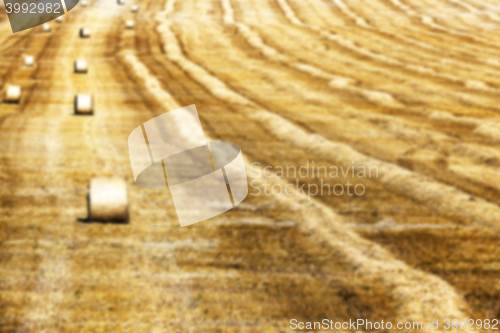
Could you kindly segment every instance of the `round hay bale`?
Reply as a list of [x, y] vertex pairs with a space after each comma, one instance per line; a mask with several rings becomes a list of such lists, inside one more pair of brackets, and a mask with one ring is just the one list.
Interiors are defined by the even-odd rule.
[[93, 109], [93, 102], [92, 97], [91, 95], [83, 94], [79, 94], [75, 96], [74, 105], [74, 110], [75, 114], [80, 115], [92, 115], [94, 110]]
[[30, 55], [26, 55], [24, 58], [24, 66], [27, 67], [33, 67], [34, 65], [34, 57]]
[[81, 38], [90, 38], [91, 34], [91, 33], [90, 29], [84, 28], [80, 28], [80, 30], [79, 34]]
[[85, 60], [75, 60], [74, 65], [74, 72], [83, 74], [88, 72], [88, 68], [87, 63]]
[[128, 222], [128, 206], [127, 189], [125, 181], [120, 178], [100, 178], [91, 178], [89, 182], [89, 200], [88, 204], [90, 221], [109, 222]]
[[123, 0], [117, 0], [117, 4], [120, 5], [125, 5], [125, 1]]
[[82, 0], [80, 3], [82, 7], [86, 7], [87, 5], [87, 1], [86, 0]]
[[135, 4], [131, 6], [131, 11], [132, 13], [136, 13], [138, 10], [138, 5]]
[[4, 94], [4, 99], [3, 99], [5, 103], [14, 103], [18, 104], [20, 102], [21, 98], [21, 87], [19, 86], [14, 85], [10, 85], [5, 89]]
[[126, 29], [133, 29], [134, 27], [134, 21], [132, 20], [127, 20], [126, 23]]
[[51, 32], [51, 25], [49, 23], [45, 23], [44, 25], [43, 23], [42, 30], [44, 32]]

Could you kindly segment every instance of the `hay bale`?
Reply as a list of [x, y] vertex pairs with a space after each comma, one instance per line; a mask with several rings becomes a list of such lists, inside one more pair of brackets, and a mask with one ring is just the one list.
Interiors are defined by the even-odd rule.
[[44, 25], [43, 23], [42, 30], [42, 31], [47, 33], [50, 32], [51, 32], [51, 25], [49, 23], [45, 23]]
[[24, 66], [27, 67], [33, 67], [34, 65], [34, 57], [30, 55], [26, 55], [24, 58]]
[[132, 13], [136, 13], [138, 10], [138, 5], [135, 4], [131, 6], [131, 11]]
[[94, 110], [93, 109], [93, 103], [92, 96], [90, 95], [83, 94], [79, 94], [75, 96], [74, 105], [74, 110], [75, 114], [80, 115], [92, 115]]
[[90, 29], [84, 28], [80, 28], [79, 34], [80, 36], [80, 38], [90, 38], [91, 34], [91, 33]]
[[88, 72], [88, 68], [86, 60], [75, 60], [74, 65], [74, 72], [77, 73], [82, 73], [80, 74], [86, 73]]
[[126, 23], [126, 29], [133, 29], [134, 27], [134, 21], [132, 20], [127, 20]]
[[4, 103], [14, 103], [18, 104], [20, 102], [21, 98], [21, 88], [20, 86], [12, 85], [8, 85], [4, 92], [4, 100], [3, 98]]
[[89, 182], [89, 195], [88, 199], [89, 217], [90, 221], [109, 222], [128, 222], [128, 206], [127, 189], [125, 181], [120, 178], [91, 178]]
[[63, 21], [63, 16], [60, 16], [56, 18], [55, 21], [57, 23], [62, 23]]
[[125, 1], [123, 0], [117, 0], [117, 4], [120, 5], [125, 5]]

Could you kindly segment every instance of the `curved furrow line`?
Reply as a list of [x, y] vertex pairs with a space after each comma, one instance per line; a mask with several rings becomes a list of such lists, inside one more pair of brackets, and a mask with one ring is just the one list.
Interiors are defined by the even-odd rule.
[[[314, 31], [323, 37], [332, 40], [343, 48], [347, 49], [352, 52], [369, 58], [390, 66], [407, 70], [420, 74], [424, 74], [431, 77], [435, 75], [436, 79], [445, 79], [459, 84], [465, 88], [488, 93], [490, 97], [480, 99], [476, 94], [456, 92], [456, 89], [445, 93], [462, 104], [466, 108], [471, 106], [475, 108], [499, 111], [494, 102], [495, 98], [492, 93], [497, 90], [486, 85], [483, 81], [471, 80], [463, 80], [452, 75], [442, 74], [422, 66], [408, 65], [396, 60], [360, 47], [348, 39], [341, 36], [322, 31], [318, 26], [309, 26], [298, 19], [292, 9], [288, 5], [285, 0], [279, 0], [282, 9], [288, 19], [292, 22], [300, 22], [295, 25]], [[420, 80], [419, 76], [407, 76], [403, 82]], [[419, 86], [418, 90], [427, 91], [427, 86]], [[361, 62], [360, 67], [366, 67], [366, 63]], [[396, 76], [396, 73], [391, 71], [390, 76]], [[439, 89], [443, 90], [444, 86], [439, 84]], [[428, 90], [435, 95], [436, 90]]]
[[[349, 85], [356, 82], [351, 78], [337, 77], [316, 67], [305, 64], [299, 63], [287, 56], [270, 47], [263, 42], [260, 36], [246, 25], [235, 21], [233, 11], [230, 0], [221, 0], [224, 14], [223, 15], [225, 24], [235, 25], [240, 33], [251, 46], [257, 49], [268, 59], [275, 62], [284, 63], [291, 67], [305, 72], [315, 77], [331, 81], [329, 85], [345, 91], [358, 92], [361, 88], [352, 89]], [[500, 124], [493, 122], [471, 117], [467, 117], [469, 120], [468, 125], [476, 127], [475, 132], [499, 143], [500, 134]], [[364, 112], [358, 112], [354, 110], [349, 112], [349, 118], [354, 114], [358, 117], [364, 118], [375, 123], [382, 122], [385, 124], [392, 122], [397, 121], [397, 117], [378, 115], [370, 115], [366, 116]], [[392, 134], [401, 134], [401, 132], [406, 130], [405, 139], [414, 142], [423, 134], [414, 130], [418, 127], [413, 128], [399, 124], [398, 131]], [[394, 98], [389, 100], [376, 100], [374, 104], [381, 104], [381, 106], [388, 106], [393, 104]], [[426, 134], [430, 137], [443, 135], [442, 133], [430, 131]], [[416, 114], [422, 113], [411, 106], [405, 106], [406, 109], [413, 109]], [[444, 112], [429, 110], [429, 115], [439, 114]], [[442, 141], [442, 138], [434, 140], [433, 145]], [[444, 148], [438, 144], [439, 150]], [[389, 129], [396, 129], [390, 125]], [[462, 119], [456, 116], [455, 119]], [[366, 98], [372, 101], [373, 99]]]
[[441, 13], [431, 13], [430, 15], [444, 26], [467, 33], [473, 33], [483, 38], [489, 39], [487, 36], [489, 30], [497, 29], [498, 25], [489, 17], [481, 13], [472, 11], [458, 3], [446, 1], [441, 2], [438, 6], [434, 3], [425, 0], [417, 4], [409, 2], [407, 3], [418, 11], [421, 11], [417, 8], [423, 7], [422, 12], [426, 12], [426, 7], [431, 8], [438, 9]]
[[335, 5], [339, 8], [339, 10], [352, 20], [357, 25], [363, 28], [370, 29], [374, 29], [374, 27], [366, 21], [366, 20], [355, 13], [341, 0], [332, 0]]
[[[200, 114], [204, 128], [208, 130], [211, 135], [221, 140], [240, 143], [247, 157], [254, 161], [258, 161], [265, 165], [294, 165], [299, 168], [304, 154], [310, 154], [283, 142], [277, 141], [273, 135], [262, 129], [260, 124], [247, 119], [240, 110], [235, 110], [233, 106], [215, 98], [195, 81], [191, 79], [176, 65], [163, 56], [159, 35], [154, 32], [149, 35], [149, 39], [154, 40], [153, 45], [142, 42], [139, 52], [141, 59], [156, 76], [161, 78], [164, 89], [169, 90], [171, 81], [175, 81], [175, 96], [183, 106], [195, 103], [205, 111]], [[387, 216], [403, 223], [408, 216], [403, 211], [410, 210], [419, 216], [420, 220], [432, 223], [436, 222], [434, 213], [428, 209], [421, 206], [417, 207], [386, 211], [376, 216], [375, 220]], [[362, 213], [353, 215], [349, 213], [350, 197], [341, 198], [322, 197], [318, 199], [330, 207], [339, 207], [342, 215], [347, 215], [349, 220], [354, 220], [362, 222], [373, 221], [373, 215]], [[393, 207], [389, 202], [394, 202], [394, 205], [414, 206], [409, 200], [403, 199], [398, 195], [387, 192], [373, 182], [363, 181], [366, 186], [378, 192], [383, 192], [384, 202]], [[236, 46], [225, 45], [201, 46], [200, 51], [214, 49], [225, 49], [229, 51], [228, 55], [241, 47], [248, 50], [248, 46], [239, 44], [240, 39], [238, 35], [235, 40]], [[299, 105], [295, 119], [301, 122], [300, 116], [305, 108], [310, 109], [304, 102], [309, 103], [309, 101], [298, 101], [294, 104]], [[253, 84], [251, 79], [238, 75], [237, 79], [231, 83], [246, 82], [243, 86]], [[378, 210], [378, 204], [365, 199], [367, 211]], [[276, 99], [285, 101], [292, 93], [279, 90], [281, 96]], [[331, 165], [330, 161], [311, 156], [318, 164]], [[200, 58], [206, 58], [209, 63], [217, 62], [217, 55], [212, 59], [209, 52]], [[239, 68], [228, 62], [224, 62], [215, 66], [225, 68]], [[334, 131], [333, 127], [345, 120], [336, 121], [330, 127], [317, 128], [320, 133], [326, 128]], [[290, 151], [293, 155], [276, 155], [277, 151]], [[440, 218], [438, 223], [453, 223], [451, 220]], [[213, 121], [220, 118], [232, 120], [228, 122]], [[215, 33], [226, 34], [222, 29], [217, 28]], [[142, 54], [155, 54], [155, 60]], [[208, 31], [205, 26], [193, 31]], [[244, 68], [240, 73], [249, 73], [250, 69]], [[214, 39], [213, 34], [209, 33], [208, 41]], [[322, 117], [330, 118], [330, 116], [321, 111]], [[172, 21], [178, 22], [176, 17], [171, 16]], [[233, 29], [227, 32], [234, 36]], [[274, 95], [275, 91], [270, 91], [268, 95]], [[289, 179], [294, 185], [296, 180]], [[217, 14], [222, 16], [222, 9]], [[241, 59], [246, 59], [243, 52]], [[252, 201], [259, 197], [254, 195]], [[256, 57], [262, 56], [253, 52]], [[265, 88], [259, 82], [259, 87]], [[186, 31], [193, 32], [192, 28]], [[244, 63], [253, 60], [247, 59]], [[332, 187], [336, 182], [331, 182]], [[203, 41], [207, 39], [201, 36]], [[241, 132], [241, 128], [247, 129]]]
[[[288, 210], [293, 210], [298, 219], [302, 221], [308, 221], [308, 223], [299, 225], [301, 230], [315, 234], [325, 233], [331, 235], [333, 229], [336, 233], [341, 232], [343, 236], [337, 236], [343, 241], [335, 247], [338, 257], [345, 257], [347, 260], [355, 262], [366, 261], [376, 262], [377, 259], [368, 257], [359, 250], [368, 247], [374, 247], [377, 255], [385, 257], [389, 264], [402, 271], [408, 272], [408, 267], [402, 263], [394, 261], [390, 255], [376, 245], [368, 243], [355, 234], [349, 231], [343, 226], [341, 217], [340, 217], [320, 203], [304, 204], [307, 202], [306, 198], [299, 193], [293, 190], [294, 194], [298, 196], [298, 201], [283, 200], [280, 196], [273, 196], [268, 199], [268, 203], [275, 205], [282, 206]], [[161, 88], [161, 84], [157, 79], [137, 57], [133, 51], [126, 51], [121, 53], [122, 58], [132, 70], [134, 74], [145, 87], [149, 94], [161, 105], [165, 105], [165, 110], [178, 108], [179, 106], [170, 93]], [[271, 177], [271, 183], [285, 186], [288, 184], [278, 177]], [[319, 210], [324, 210], [327, 215], [327, 223], [326, 227], [318, 224], [326, 224], [323, 216], [319, 215]], [[374, 279], [379, 279], [381, 272], [371, 271], [370, 272]], [[262, 179], [253, 175], [248, 175], [251, 181]], [[250, 163], [245, 159], [246, 168], [250, 169]], [[348, 249], [354, 245], [357, 250], [351, 251]], [[398, 297], [398, 302], [404, 299], [402, 295]], [[206, 137], [208, 141], [213, 141], [210, 137]], [[446, 294], [450, 292], [449, 287], [447, 289]]]
[[[475, 13], [480, 12], [479, 10], [471, 5], [460, 0], [447, 0], [447, 2], [451, 3], [463, 8], [472, 13]], [[486, 14], [492, 14], [490, 13], [483, 13]]]
[[[481, 177], [472, 177], [475, 182], [473, 185], [464, 180], [472, 178], [446, 172], [446, 167], [442, 167], [437, 170], [427, 167], [431, 154], [433, 159], [456, 169], [471, 164], [469, 156], [461, 150], [447, 156], [444, 152], [452, 150], [455, 139], [439, 132], [439, 123], [434, 130], [422, 130], [422, 121], [428, 125], [432, 123], [433, 119], [419, 118], [406, 124], [399, 121], [394, 117], [377, 115], [375, 109], [372, 115], [363, 115], [367, 110], [360, 111], [344, 108], [341, 102], [332, 103], [336, 105], [335, 113], [330, 111], [331, 99], [326, 96], [322, 97], [313, 91], [307, 89], [306, 80], [300, 85], [301, 89], [293, 89], [300, 84], [291, 81], [292, 77], [286, 80], [286, 84], [280, 81], [279, 77], [283, 77], [278, 70], [265, 70], [266, 74], [262, 79], [267, 80], [266, 84], [278, 87], [275, 91], [270, 91], [261, 84], [260, 88], [266, 90], [268, 94], [274, 95], [281, 93], [297, 96], [295, 103], [307, 102], [310, 108], [314, 105], [319, 105], [318, 112], [329, 112], [328, 121], [334, 122], [339, 127], [335, 135], [337, 141], [346, 142], [353, 142], [347, 131], [344, 135], [341, 123], [358, 128], [371, 128], [370, 136], [385, 138], [393, 137], [393, 143], [397, 141], [400, 148], [398, 155], [403, 157], [394, 156], [394, 151], [384, 149], [368, 137], [358, 136], [353, 144], [360, 147], [365, 154], [372, 155], [374, 151], [378, 152], [378, 158], [387, 162], [405, 165], [411, 169], [425, 174], [447, 184], [458, 186], [462, 190], [487, 199], [497, 203], [500, 188], [492, 186]], [[226, 65], [229, 68], [240, 68], [245, 71], [255, 73], [261, 72], [264, 65], [260, 62], [253, 65], [251, 58], [246, 59], [242, 53], [226, 52]], [[257, 105], [263, 105], [267, 108], [281, 114], [286, 106], [273, 106], [272, 102], [258, 96], [259, 92], [246, 89], [244, 85], [230, 87], [234, 90], [244, 91], [245, 97]], [[235, 49], [235, 45], [225, 42], [212, 45], [198, 44], [197, 39], [184, 40], [184, 45], [189, 45], [189, 49], [203, 48], [207, 49], [218, 48], [229, 50]], [[241, 75], [232, 76], [230, 71], [225, 74], [221, 73], [225, 82], [236, 82], [238, 77], [242, 81]], [[210, 40], [221, 42], [215, 37], [224, 34], [217, 29], [211, 33]], [[208, 71], [217, 71], [217, 66], [210, 66], [211, 62], [207, 60]], [[286, 114], [297, 112], [293, 107], [287, 109]], [[292, 116], [295, 122], [302, 118], [298, 116]], [[311, 128], [312, 131], [321, 132], [321, 128]], [[258, 79], [259, 73], [252, 76]], [[211, 31], [205, 27], [205, 33]], [[246, 78], [243, 82], [254, 79]], [[423, 154], [423, 149], [428, 152]], [[200, 59], [206, 58], [202, 55]], [[489, 164], [484, 167], [489, 168]]]
[[469, 89], [474, 90], [492, 93], [496, 93], [500, 90], [489, 86], [484, 82], [480, 80], [470, 80], [461, 78], [451, 74], [442, 73], [430, 68], [424, 66], [409, 64], [387, 56], [383, 54], [377, 53], [362, 47], [358, 45], [351, 40], [339, 34], [334, 34], [327, 32], [316, 26], [310, 26], [299, 20], [286, 0], [277, 0], [286, 16], [293, 24], [316, 31], [320, 36], [333, 41], [344, 48], [356, 53], [387, 64], [409, 70], [418, 74], [447, 80], [454, 83], [458, 83]]
[[[448, 313], [462, 314], [463, 301], [455, 294], [454, 290], [438, 278], [406, 267], [402, 262], [394, 260], [391, 255], [374, 244], [367, 242], [345, 227], [339, 220], [338, 216], [329, 208], [315, 201], [309, 202], [300, 195], [298, 201], [294, 199], [279, 197], [272, 199], [280, 201], [280, 204], [295, 210], [301, 218], [301, 228], [322, 236], [325, 241], [365, 274], [377, 277], [393, 297], [398, 306], [398, 318], [424, 318], [437, 308]], [[159, 22], [158, 30], [164, 41], [166, 56], [218, 98], [246, 107], [256, 108], [253, 104], [242, 96], [228, 89], [226, 85], [201, 67], [186, 58], [182, 52], [176, 37], [170, 28], [171, 23], [167, 18], [169, 11], [167, 10], [156, 17]], [[248, 114], [251, 119], [261, 122], [267, 117], [274, 116], [266, 111], [255, 110], [254, 114]], [[433, 310], [423, 304], [430, 302], [435, 305]], [[434, 295], [438, 288], [444, 288], [439, 292], [440, 298]], [[396, 268], [401, 267], [406, 276], [401, 275], [402, 271]], [[417, 294], [426, 300], [416, 297]], [[170, 0], [166, 3], [174, 3]]]
[[[398, 122], [396, 117], [379, 115], [366, 115], [362, 112], [355, 110], [350, 110], [344, 117], [351, 117], [354, 115], [359, 118], [369, 121], [375, 124], [380, 124], [386, 129], [388, 129], [399, 138], [413, 142], [418, 142], [423, 133], [415, 130], [422, 123], [414, 124], [413, 128], [399, 123], [397, 128], [393, 126], [386, 126], [391, 122]], [[249, 44], [261, 51], [268, 59], [289, 64], [294, 64], [294, 61], [283, 55], [278, 53], [278, 57], [275, 57], [277, 51], [262, 43], [261, 38], [246, 25], [238, 23], [244, 37], [248, 40]], [[491, 121], [486, 121], [471, 117], [467, 117], [471, 120], [468, 124], [468, 126], [480, 128], [489, 129], [488, 131], [483, 131], [475, 130], [475, 133], [485, 136], [487, 138], [498, 142], [498, 137], [496, 130], [499, 128], [499, 124]], [[425, 136], [431, 138], [436, 137], [432, 141], [432, 148], [437, 145], [438, 149], [446, 151], [444, 147], [448, 144], [441, 145], [440, 142], [448, 142], [450, 138], [444, 140], [443, 134], [437, 131], [426, 131]], [[233, 10], [229, 1], [225, 0], [223, 4], [226, 22], [234, 24]], [[313, 72], [310, 74], [319, 78], [330, 79], [329, 74], [319, 69], [309, 66]], [[421, 114], [421, 111], [410, 106], [406, 106], [407, 110], [414, 110], [415, 114]], [[434, 114], [438, 114], [438, 111], [429, 110], [427, 115]], [[380, 133], [381, 137], [387, 134]], [[302, 95], [302, 90], [297, 92]], [[306, 98], [311, 101], [311, 96]], [[476, 195], [481, 195], [476, 190]], [[467, 154], [462, 157], [468, 158]], [[320, 99], [318, 102], [322, 104]], [[403, 136], [401, 132], [405, 132]], [[420, 147], [425, 148], [425, 145]]]
[[240, 34], [246, 41], [250, 45], [261, 52], [266, 58], [272, 61], [285, 64], [299, 71], [303, 72], [320, 79], [327, 80], [330, 87], [364, 97], [370, 102], [383, 107], [396, 108], [402, 108], [405, 106], [398, 101], [391, 95], [385, 92], [375, 91], [357, 87], [357, 81], [351, 78], [332, 74], [314, 66], [304, 63], [300, 63], [276, 50], [264, 43], [261, 37], [248, 26], [240, 22], [235, 22], [232, 7], [229, 0], [221, 0], [224, 13], [224, 23], [235, 26]]
[[454, 36], [461, 38], [466, 38], [467, 40], [471, 40], [484, 46], [492, 48], [496, 50], [500, 49], [500, 44], [492, 42], [486, 39], [467, 33], [446, 27], [442, 25], [435, 22], [434, 18], [427, 15], [421, 14], [399, 0], [387, 0], [395, 7], [409, 16], [417, 18], [423, 25], [427, 26], [432, 29], [437, 30], [446, 34]]
[[12, 54], [16, 48], [23, 44], [34, 34], [31, 29], [27, 31], [23, 31], [16, 34], [20, 35], [14, 35], [10, 32], [0, 33], [0, 54], [4, 55], [4, 56]]
[[[377, 48], [379, 53], [383, 50], [392, 54], [397, 50], [396, 55], [391, 56], [405, 62], [411, 61], [414, 64], [425, 62], [427, 67], [440, 72], [444, 71], [453, 72], [458, 77], [467, 77], [474, 76], [476, 81], [481, 81], [481, 79], [487, 83], [492, 83], [496, 85], [500, 83], [496, 78], [500, 78], [500, 74], [496, 71], [491, 71], [492, 62], [484, 59], [469, 56], [466, 63], [463, 58], [459, 61], [456, 54], [450, 54], [445, 49], [436, 47], [431, 45], [406, 36], [402, 36], [397, 33], [393, 33], [370, 26], [363, 30], [356, 30], [356, 33], [352, 33], [347, 29], [342, 32], [348, 34], [350, 39], [365, 41], [369, 42], [370, 46]], [[330, 0], [340, 7], [341, 6], [347, 10], [358, 19], [365, 21], [365, 18], [360, 16], [340, 0]], [[485, 67], [470, 65], [469, 61], [486, 65]], [[413, 48], [409, 52], [408, 45], [417, 46], [417, 49]], [[328, 23], [327, 16], [324, 21]], [[324, 12], [318, 11], [318, 15]], [[500, 66], [499, 62], [496, 66]]]
[[[415, 89], [415, 87], [412, 87], [411, 95], [417, 93], [416, 97], [415, 102], [428, 99], [430, 95], [428, 95], [434, 91], [431, 90], [427, 90], [424, 92], [418, 92], [418, 89]], [[436, 111], [431, 109], [428, 110], [417, 107], [408, 106], [404, 109], [414, 111], [416, 115], [428, 115]], [[476, 123], [474, 126], [481, 124], [487, 127], [495, 128], [496, 123], [493, 121], [483, 121], [478, 118]], [[397, 95], [408, 94], [403, 91], [397, 93], [399, 94]], [[485, 136], [488, 137], [496, 140], [496, 136]], [[397, 85], [396, 88], [393, 86], [391, 86], [392, 91], [400, 86]], [[406, 101], [411, 96], [408, 95], [404, 97]], [[435, 105], [436, 101], [432, 100], [432, 103], [429, 105]], [[360, 65], [362, 69], [362, 63], [361, 62], [357, 67], [358, 71]], [[456, 107], [454, 106], [449, 108], [452, 110], [457, 108]], [[323, 55], [325, 56], [321, 55], [321, 59], [327, 56], [327, 54]], [[400, 83], [405, 83], [405, 81], [401, 81]], [[476, 111], [471, 110], [473, 114]], [[364, 72], [364, 76], [366, 76], [366, 72]], [[318, 74], [317, 77], [321, 77]], [[350, 75], [349, 78], [353, 78]], [[325, 79], [329, 79], [326, 76]], [[300, 51], [303, 52], [302, 48]], [[446, 110], [446, 106], [444, 109]], [[443, 108], [440, 109], [443, 110]]]
[[345, 38], [338, 34], [333, 34], [323, 31], [317, 26], [309, 26], [301, 21], [299, 25], [295, 23], [299, 20], [291, 8], [285, 0], [277, 0], [289, 20], [295, 24], [318, 32], [320, 36], [325, 37], [354, 52], [388, 64], [410, 70], [419, 74], [424, 74], [445, 79], [455, 83], [459, 83], [470, 89], [492, 92], [497, 91], [497, 89], [492, 88], [483, 82], [478, 80], [468, 80], [449, 74], [441, 73], [423, 66], [407, 64], [392, 58], [386, 56], [363, 48], [356, 44], [351, 40]]
[[[341, 72], [341, 75], [357, 79], [358, 83], [365, 84], [371, 82], [379, 82], [378, 86], [382, 87], [388, 85], [392, 95], [398, 96], [398, 100], [404, 100], [406, 105], [412, 101], [418, 105], [427, 104], [425, 108], [416, 107], [411, 109], [417, 110], [418, 114], [426, 113], [424, 109], [428, 107], [452, 112], [458, 102], [468, 101], [459, 107], [463, 110], [459, 113], [472, 114], [476, 114], [480, 109], [484, 108], [484, 103], [480, 100], [471, 99], [467, 100], [468, 96], [453, 91], [442, 93], [438, 93], [441, 86], [437, 85], [429, 85], [429, 80], [419, 80], [419, 78], [414, 76], [404, 76], [394, 72], [383, 71], [382, 69], [373, 68], [366, 64], [366, 61], [349, 58], [342, 59], [346, 57], [342, 53], [332, 56], [332, 49], [320, 50], [311, 44], [312, 48], [308, 48], [308, 41], [303, 41], [300, 48], [296, 50], [289, 47], [293, 46], [283, 41], [284, 45], [275, 46], [283, 40], [272, 40], [273, 47], [281, 49], [281, 53], [289, 53], [296, 54], [295, 58], [303, 58], [304, 52], [308, 53], [307, 61], [312, 63], [318, 68], [327, 68], [328, 72], [335, 71]], [[277, 30], [276, 33], [271, 33], [274, 27], [266, 27], [267, 32], [261, 30], [265, 35], [268, 42], [275, 36], [279, 36], [283, 34], [283, 30]], [[300, 40], [304, 36], [294, 35], [290, 28], [288, 29], [294, 40]], [[331, 59], [326, 63], [324, 59]], [[473, 105], [480, 105], [479, 109]], [[489, 115], [495, 115], [490, 112]], [[449, 107], [453, 104], [453, 108]], [[421, 83], [418, 85], [414, 83]]]
[[[436, 18], [445, 24], [455, 28], [460, 31], [464, 30], [468, 32], [469, 28], [477, 30], [482, 33], [488, 33], [488, 31], [499, 29], [498, 28], [499, 17], [493, 13], [487, 11], [483, 12], [467, 3], [460, 0], [446, 0], [440, 5], [441, 11], [440, 16]], [[412, 4], [412, 6], [420, 5], [423, 7], [429, 7], [436, 4], [427, 0], [424, 1], [417, 4]], [[468, 29], [461, 29], [465, 26]], [[454, 20], [449, 20], [451, 16]], [[434, 16], [436, 12], [432, 11]]]
[[[484, 86], [485, 84], [479, 81], [469, 80], [465, 80], [465, 79], [461, 82], [466, 81], [465, 85], [472, 86], [477, 86], [478, 88]], [[414, 69], [421, 72], [426, 72], [432, 75], [434, 75], [434, 73], [428, 71], [420, 66], [420, 67]], [[447, 78], [452, 80], [455, 82], [460, 82], [461, 78], [451, 77], [447, 77]], [[389, 64], [395, 65], [399, 65], [389, 59], [389, 60], [385, 61], [386, 63], [389, 62]], [[378, 57], [378, 59], [383, 61], [387, 59], [383, 57], [385, 57], [386, 56], [382, 55]], [[405, 80], [411, 80], [416, 78], [410, 76], [405, 78]], [[362, 62], [359, 66], [363, 66]], [[392, 74], [391, 72], [391, 76], [394, 76], [393, 72]], [[462, 82], [459, 84], [463, 86]], [[351, 43], [351, 46], [355, 44]], [[350, 48], [353, 49], [353, 47]]]
[[498, 2], [494, 0], [461, 0], [463, 3], [472, 4], [477, 8], [482, 9], [480, 10], [486, 11], [490, 10], [494, 12], [498, 12]]
[[[456, 39], [451, 39], [445, 34], [440, 34], [425, 30], [422, 30], [412, 24], [410, 20], [405, 24], [399, 24], [399, 27], [395, 33], [400, 38], [408, 39], [407, 34], [414, 35], [413, 40], [424, 40], [425, 44], [420, 44], [424, 48], [426, 44], [438, 49], [441, 49], [443, 53], [447, 50], [452, 50], [454, 54], [460, 55], [461, 54], [466, 56], [465, 61], [479, 61], [490, 66], [500, 67], [500, 62], [498, 59], [498, 52], [493, 52], [487, 49], [478, 47], [472, 43], [457, 43]], [[384, 16], [385, 19], [396, 23], [398, 22], [392, 18], [402, 19], [397, 13], [390, 13], [390, 5], [383, 1], [366, 1], [360, 10], [368, 10], [370, 13], [375, 12], [379, 15]]]
[[459, 125], [463, 125], [472, 126], [474, 133], [492, 139], [494, 143], [500, 144], [500, 123], [487, 120], [480, 119], [472, 117], [457, 117], [447, 112], [441, 112], [437, 111], [439, 112], [434, 112], [429, 115], [429, 118], [438, 120], [445, 121]]
[[421, 26], [413, 24], [412, 17], [401, 15], [400, 11], [389, 3], [385, 1], [364, 1], [363, 6], [358, 9], [366, 13], [364, 16], [368, 16], [375, 12], [378, 16], [374, 23], [375, 26], [389, 27], [394, 30], [397, 35], [404, 37], [411, 36], [412, 39], [423, 41], [427, 44], [446, 50], [452, 51], [456, 54], [465, 54], [470, 57], [481, 59], [487, 63], [492, 64], [498, 67], [498, 52], [494, 50], [485, 48], [469, 41], [466, 44], [461, 41], [457, 41], [456, 37], [433, 31]]
[[491, 19], [491, 20], [496, 22], [500, 22], [500, 16], [494, 13], [488, 12], [490, 11], [484, 11], [468, 3], [461, 0], [447, 0], [447, 1], [463, 8], [464, 8], [470, 12], [475, 14], [484, 15]]
[[[335, 152], [333, 158], [344, 163], [351, 161], [356, 165], [377, 165], [382, 175], [380, 182], [394, 191], [405, 195], [434, 208], [438, 213], [449, 216], [461, 221], [467, 220], [484, 226], [495, 227], [500, 211], [498, 206], [485, 201], [481, 197], [471, 201], [469, 195], [449, 186], [439, 183], [393, 164], [384, 162], [357, 152], [347, 145], [330, 141], [319, 135], [308, 133], [282, 117], [264, 110], [246, 98], [228, 88], [224, 83], [201, 67], [184, 56], [176, 37], [170, 28], [169, 21], [159, 16], [158, 20], [162, 23], [158, 29], [162, 35], [164, 42], [165, 52], [168, 58], [179, 66], [195, 80], [201, 84], [216, 97], [237, 106], [251, 119], [260, 122], [280, 139], [291, 142], [299, 147], [303, 147], [322, 156], [331, 156], [331, 152]], [[243, 111], [245, 109], [254, 110], [251, 112]]]
[[[185, 22], [185, 20], [192, 20], [194, 24], [194, 22], [200, 22], [220, 24], [223, 20], [222, 14], [218, 11], [214, 11], [213, 5], [211, 6], [210, 2], [204, 1], [197, 1], [197, 2], [189, 4], [186, 2], [179, 2], [175, 4], [176, 21], [178, 18], [179, 22]], [[195, 12], [198, 14], [193, 14]]]

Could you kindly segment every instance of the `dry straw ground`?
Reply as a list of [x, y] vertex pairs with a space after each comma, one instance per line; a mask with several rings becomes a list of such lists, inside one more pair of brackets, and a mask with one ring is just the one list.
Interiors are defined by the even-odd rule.
[[[95, 0], [66, 14], [63, 24], [52, 23], [52, 33], [43, 33], [40, 27], [12, 35], [5, 13], [0, 16], [0, 83], [3, 89], [10, 84], [23, 86], [21, 104], [0, 104], [0, 332], [289, 332], [289, 319], [311, 321], [326, 318], [339, 321], [361, 318], [389, 321], [423, 321], [448, 318], [492, 319], [500, 317], [500, 240], [496, 229], [500, 218], [500, 125], [498, 97], [500, 90], [500, 4], [485, 0], [141, 0], [136, 14], [112, 0]], [[196, 103], [207, 139], [234, 142], [242, 148], [248, 168], [253, 161], [272, 166], [335, 165], [378, 166], [379, 178], [347, 178], [366, 187], [365, 196], [323, 196], [309, 200], [299, 192], [292, 196], [250, 196], [239, 207], [212, 220], [180, 229], [169, 191], [145, 191], [134, 185], [128, 158], [127, 136], [135, 127], [158, 114]], [[87, 224], [77, 221], [86, 217], [87, 182], [91, 177], [124, 177], [129, 189], [130, 225]], [[84, 117], [73, 116], [73, 96], [78, 93], [94, 95], [95, 115]], [[75, 59], [87, 59], [89, 72], [80, 76], [72, 73]], [[92, 30], [91, 39], [79, 39], [78, 32], [82, 26]], [[34, 55], [35, 65], [29, 68], [21, 64], [26, 54]], [[266, 181], [283, 186], [296, 180], [272, 178]], [[320, 178], [300, 179], [303, 184], [319, 184]], [[134, 29], [125, 29], [126, 20], [135, 19]], [[263, 179], [249, 173], [249, 181]], [[339, 180], [322, 179], [333, 186]]]

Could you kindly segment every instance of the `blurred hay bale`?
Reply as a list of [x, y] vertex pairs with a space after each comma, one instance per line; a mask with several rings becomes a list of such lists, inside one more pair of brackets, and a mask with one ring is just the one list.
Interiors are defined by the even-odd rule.
[[21, 94], [22, 90], [20, 86], [12, 85], [10, 85], [5, 89], [4, 94], [4, 103], [19, 103], [21, 98]]
[[75, 96], [74, 109], [75, 114], [80, 115], [92, 115], [94, 111], [93, 108], [93, 100], [91, 95], [81, 94], [79, 94]]
[[123, 179], [119, 178], [91, 178], [89, 182], [89, 217], [91, 221], [110, 222], [128, 222], [128, 209], [127, 188]]

